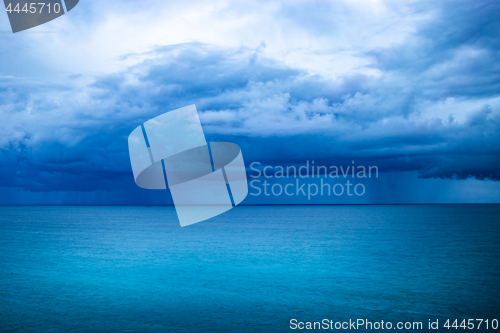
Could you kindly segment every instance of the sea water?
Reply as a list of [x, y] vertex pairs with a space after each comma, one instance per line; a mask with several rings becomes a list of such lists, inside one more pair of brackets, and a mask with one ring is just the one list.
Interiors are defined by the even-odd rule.
[[398, 205], [394, 206], [239, 206], [211, 220], [180, 228], [174, 207], [0, 207], [0, 332], [291, 332], [291, 322], [320, 322], [325, 319], [333, 323], [361, 319], [373, 322], [422, 322], [425, 332], [429, 321], [439, 320], [440, 332], [446, 320], [481, 319], [500, 320], [500, 205]]

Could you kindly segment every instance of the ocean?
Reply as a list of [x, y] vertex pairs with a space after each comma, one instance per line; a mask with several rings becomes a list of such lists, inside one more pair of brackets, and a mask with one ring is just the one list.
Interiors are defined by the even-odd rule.
[[500, 205], [354, 205], [350, 206], [240, 206], [210, 220], [180, 229], [174, 208], [159, 206], [86, 206], [42, 207], [34, 206], [0, 207], [0, 332], [293, 332], [291, 321], [295, 324], [327, 320], [332, 326], [360, 319], [373, 323], [383, 321], [392, 325], [421, 322], [424, 327], [405, 331], [428, 331], [428, 323], [438, 321], [439, 331], [464, 331], [462, 327], [446, 329], [443, 324], [472, 319], [476, 330], [478, 319], [483, 319], [481, 331], [486, 328], [484, 320], [488, 319], [489, 331], [494, 331], [495, 320], [500, 320]]

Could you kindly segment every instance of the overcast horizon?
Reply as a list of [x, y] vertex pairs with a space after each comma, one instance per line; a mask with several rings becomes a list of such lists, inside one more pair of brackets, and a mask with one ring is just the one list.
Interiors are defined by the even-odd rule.
[[[0, 177], [0, 204], [171, 204], [170, 196], [163, 191], [148, 191], [135, 186], [128, 154], [127, 138], [131, 131], [145, 121], [170, 110], [193, 104], [197, 107], [207, 141], [229, 141], [240, 145], [247, 168], [253, 161], [268, 165], [300, 165], [313, 160], [322, 165], [377, 165], [381, 175], [377, 182], [370, 182], [370, 192], [359, 202], [337, 200], [315, 203], [500, 203], [500, 1], [373, 1], [213, 2], [115, 1], [99, 2], [82, 0], [71, 12], [49, 23], [12, 35], [6, 13], [0, 15], [0, 132], [0, 161], [3, 171]], [[273, 199], [249, 197], [241, 204], [282, 203]], [[292, 204], [309, 203], [293, 199]]]

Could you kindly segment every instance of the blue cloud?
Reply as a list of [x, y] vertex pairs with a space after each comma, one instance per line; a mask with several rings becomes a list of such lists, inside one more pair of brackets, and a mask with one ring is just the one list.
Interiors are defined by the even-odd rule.
[[[0, 155], [3, 172], [0, 178], [1, 186], [33, 191], [135, 191], [130, 200], [136, 200], [146, 194], [134, 187], [127, 150], [127, 135], [139, 124], [161, 113], [190, 104], [196, 104], [209, 141], [231, 141], [242, 147], [247, 164], [254, 161], [278, 165], [300, 164], [309, 159], [325, 165], [349, 165], [353, 159], [359, 164], [379, 166], [380, 172], [413, 171], [425, 178], [500, 180], [500, 102], [500, 56], [498, 49], [500, 35], [499, 4], [495, 2], [461, 2], [444, 2], [435, 10], [433, 19], [425, 21], [411, 37], [399, 45], [385, 48], [376, 48], [361, 55], [372, 62], [366, 67], [377, 70], [381, 75], [349, 73], [337, 78], [315, 75], [263, 56], [260, 49], [229, 49], [198, 43], [163, 46], [141, 55], [147, 59], [115, 74], [96, 76], [89, 85], [88, 78], [76, 75], [52, 82], [16, 77], [5, 78], [0, 85], [0, 112], [8, 124], [2, 126], [4, 134], [0, 142]], [[433, 112], [447, 103], [455, 103], [457, 110]], [[292, 12], [285, 10], [283, 15], [292, 19], [301, 13], [296, 9]]]

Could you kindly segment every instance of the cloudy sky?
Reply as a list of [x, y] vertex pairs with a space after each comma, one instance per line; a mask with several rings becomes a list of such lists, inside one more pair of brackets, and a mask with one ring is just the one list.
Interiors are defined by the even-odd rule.
[[381, 174], [379, 182], [372, 182], [363, 203], [446, 202], [500, 202], [500, 1], [281, 1], [101, 1], [81, 0], [79, 5], [66, 15], [44, 25], [12, 35], [6, 13], [0, 15], [0, 204], [166, 204], [171, 199], [163, 192], [138, 189], [134, 184], [127, 147], [127, 137], [139, 124], [162, 113], [195, 103], [208, 141], [231, 141], [241, 146], [246, 165], [256, 161], [266, 165], [300, 165], [309, 160], [325, 165], [377, 165]]

